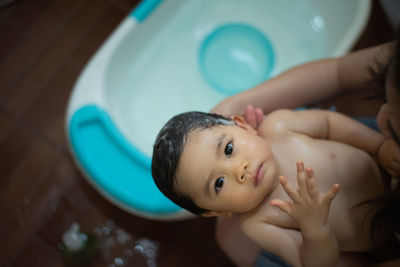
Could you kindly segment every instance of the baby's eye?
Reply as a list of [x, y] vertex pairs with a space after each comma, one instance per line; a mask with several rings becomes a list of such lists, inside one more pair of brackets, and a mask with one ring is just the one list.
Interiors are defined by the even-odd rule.
[[229, 142], [226, 146], [224, 151], [225, 155], [229, 158], [233, 152], [234, 148], [232, 142]]
[[217, 194], [218, 194], [221, 189], [222, 189], [224, 182], [224, 177], [219, 177], [215, 182], [215, 190]]

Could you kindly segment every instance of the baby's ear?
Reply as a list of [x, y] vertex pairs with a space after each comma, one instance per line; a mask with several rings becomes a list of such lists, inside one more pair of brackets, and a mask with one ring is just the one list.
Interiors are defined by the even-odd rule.
[[232, 216], [232, 212], [224, 212], [208, 211], [210, 212], [206, 212], [202, 214], [200, 214], [204, 217], [216, 217], [221, 216], [225, 218], [231, 218]]
[[258, 135], [257, 129], [256, 131], [252, 126], [247, 123], [245, 119], [241, 116], [239, 116], [233, 115], [235, 116], [231, 116], [231, 118], [235, 123], [235, 124], [241, 128], [246, 130], [253, 134]]

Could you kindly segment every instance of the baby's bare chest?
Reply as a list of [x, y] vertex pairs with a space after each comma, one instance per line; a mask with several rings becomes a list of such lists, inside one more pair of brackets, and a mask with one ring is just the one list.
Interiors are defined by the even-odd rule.
[[365, 152], [356, 148], [342, 143], [326, 140], [313, 139], [306, 137], [299, 137], [295, 136], [290, 138], [286, 141], [274, 145], [275, 156], [277, 160], [279, 168], [279, 175], [283, 175], [297, 187], [296, 162], [302, 161], [306, 167], [311, 167], [314, 171], [315, 177], [320, 190], [323, 192], [329, 191], [333, 184], [339, 183], [341, 194], [338, 194], [337, 199], [343, 198], [350, 199], [347, 197], [355, 196], [354, 201], [366, 197], [380, 193], [383, 189], [379, 170], [373, 158]]
[[[343, 250], [362, 250], [370, 246], [369, 237], [369, 221], [365, 219], [369, 211], [366, 207], [354, 208], [357, 204], [378, 197], [383, 191], [383, 186], [378, 168], [374, 160], [365, 152], [347, 145], [330, 141], [296, 137], [273, 147], [279, 168], [279, 175], [285, 176], [292, 185], [297, 188], [296, 162], [302, 161], [306, 167], [313, 168], [318, 187], [321, 193], [325, 193], [335, 184], [339, 184], [340, 189], [331, 205], [328, 220]], [[297, 225], [289, 216], [278, 209], [269, 205], [267, 200], [256, 215], [266, 222], [284, 228], [298, 229]], [[284, 200], [291, 200], [279, 184], [267, 199], [271, 200], [277, 198]]]

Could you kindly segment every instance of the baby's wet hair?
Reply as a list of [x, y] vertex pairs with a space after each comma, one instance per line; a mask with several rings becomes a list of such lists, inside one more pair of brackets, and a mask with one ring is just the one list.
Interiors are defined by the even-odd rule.
[[177, 115], [170, 119], [160, 131], [156, 139], [153, 149], [152, 163], [151, 165], [153, 178], [157, 186], [161, 192], [176, 204], [189, 211], [195, 214], [201, 214], [208, 211], [197, 206], [192, 199], [177, 190], [175, 182], [175, 176], [182, 152], [188, 139], [189, 134], [195, 130], [200, 129], [206, 129], [222, 125], [235, 125], [234, 121], [221, 115], [216, 114], [192, 111]]

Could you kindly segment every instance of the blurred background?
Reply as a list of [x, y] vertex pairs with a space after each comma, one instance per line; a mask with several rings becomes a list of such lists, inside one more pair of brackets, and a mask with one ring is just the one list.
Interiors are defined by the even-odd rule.
[[[127, 213], [108, 202], [89, 186], [73, 163], [68, 152], [64, 133], [65, 113], [67, 102], [76, 79], [92, 55], [127, 14], [138, 4], [139, 0], [17, 0], [0, 2], [0, 38], [0, 212], [0, 241], [0, 266], [67, 266], [66, 255], [60, 248], [63, 233], [75, 222], [79, 224], [81, 230], [98, 240], [98, 251], [85, 266], [233, 266], [218, 248], [214, 239], [214, 220], [200, 218], [179, 222], [158, 222], [143, 219]], [[356, 50], [389, 41], [394, 39], [394, 33], [380, 1], [373, 1], [371, 17], [364, 32], [354, 48]], [[360, 96], [356, 94], [327, 101], [326, 106], [335, 105], [337, 110], [350, 115], [367, 116], [376, 114], [379, 103], [359, 100]]]

